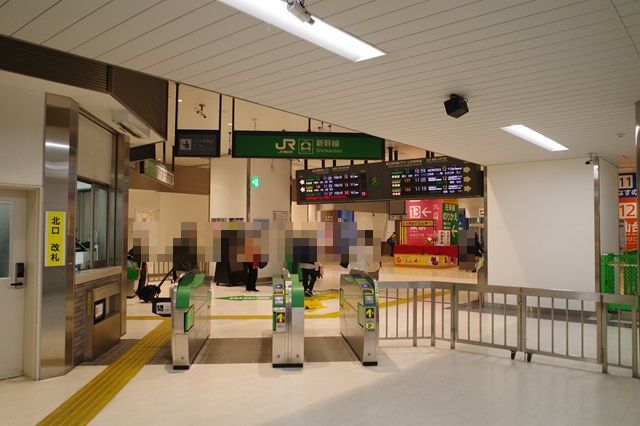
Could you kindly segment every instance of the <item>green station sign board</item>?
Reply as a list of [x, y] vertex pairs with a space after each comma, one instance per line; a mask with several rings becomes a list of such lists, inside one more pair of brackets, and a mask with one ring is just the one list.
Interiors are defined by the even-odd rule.
[[384, 139], [361, 133], [330, 133], [308, 132], [287, 132], [235, 131], [233, 134], [232, 157], [245, 158], [327, 159], [384, 160]]

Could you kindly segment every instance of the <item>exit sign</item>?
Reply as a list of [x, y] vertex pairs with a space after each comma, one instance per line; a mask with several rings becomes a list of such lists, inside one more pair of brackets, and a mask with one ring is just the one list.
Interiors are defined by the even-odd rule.
[[260, 180], [259, 176], [252, 176], [250, 181], [252, 189], [253, 188], [259, 188], [260, 186]]

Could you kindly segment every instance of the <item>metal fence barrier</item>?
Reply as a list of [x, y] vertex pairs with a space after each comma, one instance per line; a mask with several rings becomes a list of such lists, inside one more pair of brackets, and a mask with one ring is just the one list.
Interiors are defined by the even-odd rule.
[[[173, 267], [173, 262], [147, 262], [147, 268], [148, 278], [153, 280], [162, 279], [165, 275], [169, 273]], [[207, 276], [209, 276], [209, 262], [198, 262], [198, 270], [203, 272]]]
[[631, 369], [633, 377], [638, 377], [638, 329], [640, 298], [636, 296], [528, 288], [425, 281], [382, 281], [377, 283], [379, 288], [380, 340], [410, 340], [415, 347], [420, 339], [428, 340], [433, 347], [438, 340], [449, 341], [451, 349], [455, 349], [455, 342], [509, 350], [513, 359], [518, 351], [525, 353], [529, 362], [534, 354], [598, 363], [602, 365], [602, 371], [606, 373], [609, 366]]

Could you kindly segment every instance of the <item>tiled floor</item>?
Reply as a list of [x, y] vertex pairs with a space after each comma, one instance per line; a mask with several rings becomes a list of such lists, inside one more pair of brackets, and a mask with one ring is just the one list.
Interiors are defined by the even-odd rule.
[[[600, 374], [598, 365], [536, 357], [533, 363], [524, 362], [521, 355], [513, 362], [506, 351], [460, 345], [452, 352], [444, 342], [432, 349], [423, 340], [418, 347], [398, 346], [397, 342], [386, 341], [381, 344], [378, 367], [364, 367], [357, 362], [307, 362], [303, 369], [275, 369], [268, 363], [196, 364], [188, 371], [175, 372], [168, 365], [147, 365], [93, 421], [95, 425], [131, 424], [158, 425], [193, 424], [212, 425], [299, 425], [356, 424], [369, 425], [430, 425], [471, 423], [476, 425], [549, 424], [599, 425], [604, 424], [640, 424], [640, 380], [631, 378], [628, 370], [615, 371], [609, 375]], [[0, 382], [0, 424], [30, 425], [42, 418], [105, 367], [82, 365], [63, 377], [37, 382], [18, 379]], [[269, 338], [271, 321], [263, 319], [242, 319], [242, 315], [270, 315], [270, 300], [238, 301], [219, 298], [237, 295], [270, 295], [270, 287], [261, 287], [259, 293], [246, 293], [242, 287], [214, 287], [213, 315], [224, 315], [236, 318], [211, 321], [215, 339], [234, 338]], [[317, 293], [325, 295], [318, 310], [306, 313], [305, 332], [306, 336], [339, 336], [339, 319], [317, 317], [337, 310], [338, 302], [332, 295], [338, 287], [339, 267], [327, 267], [324, 278], [316, 285]], [[423, 279], [475, 282], [475, 274], [453, 271], [431, 271], [384, 266], [380, 280], [410, 280]], [[158, 324], [158, 320], [130, 319], [126, 339], [140, 339]], [[149, 317], [151, 306], [131, 299], [128, 305], [130, 317]]]

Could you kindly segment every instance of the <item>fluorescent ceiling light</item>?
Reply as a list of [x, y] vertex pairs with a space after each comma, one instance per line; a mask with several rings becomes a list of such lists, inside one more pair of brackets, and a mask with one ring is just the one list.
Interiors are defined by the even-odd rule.
[[301, 22], [295, 15], [288, 11], [286, 1], [280, 0], [219, 0], [221, 2], [310, 42], [355, 62], [361, 61], [384, 55], [385, 53], [371, 45], [347, 33], [324, 22], [317, 17], [312, 15], [314, 23], [312, 24]]
[[505, 127], [501, 127], [502, 130], [519, 137], [544, 149], [551, 151], [561, 151], [568, 150], [568, 148], [549, 138], [523, 125], [517, 124]]

